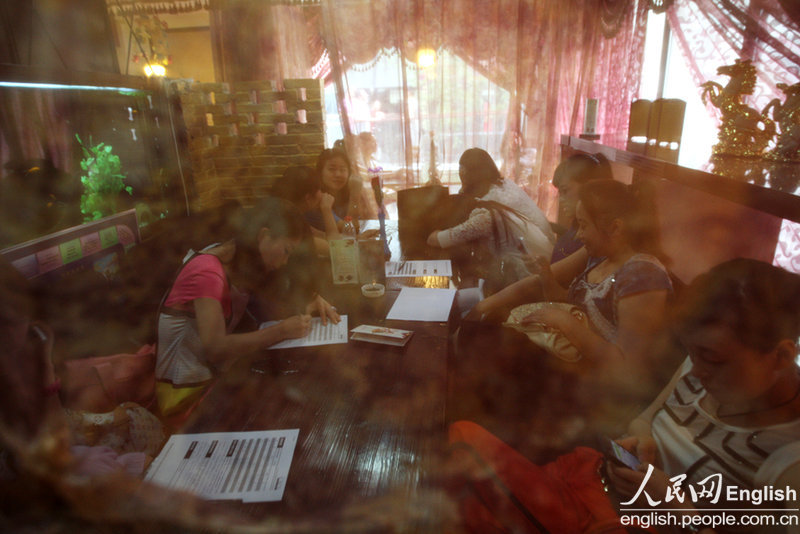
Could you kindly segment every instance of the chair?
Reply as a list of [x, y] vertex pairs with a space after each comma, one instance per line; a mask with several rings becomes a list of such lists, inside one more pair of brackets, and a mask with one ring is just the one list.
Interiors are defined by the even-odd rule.
[[398, 225], [398, 235], [404, 257], [429, 258], [439, 256], [441, 251], [432, 250], [427, 244], [427, 237], [431, 231], [447, 227], [440, 224], [438, 219], [447, 211], [449, 192], [447, 188], [439, 185], [432, 185], [423, 187], [404, 189], [397, 192]]

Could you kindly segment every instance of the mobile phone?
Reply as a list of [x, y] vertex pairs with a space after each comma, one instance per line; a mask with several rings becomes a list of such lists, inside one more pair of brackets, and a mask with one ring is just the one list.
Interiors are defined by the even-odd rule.
[[641, 464], [640, 460], [613, 440], [609, 438], [605, 438], [605, 449], [604, 453], [609, 460], [625, 467], [636, 470]]

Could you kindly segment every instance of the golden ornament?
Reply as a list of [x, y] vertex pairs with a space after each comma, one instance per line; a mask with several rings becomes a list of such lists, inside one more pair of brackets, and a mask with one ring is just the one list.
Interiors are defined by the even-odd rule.
[[713, 81], [708, 81], [702, 84], [703, 91], [701, 96], [704, 103], [710, 103], [719, 109], [722, 115], [718, 136], [718, 143], [711, 148], [714, 155], [728, 155], [748, 157], [760, 157], [775, 134], [775, 123], [764, 113], [745, 105], [742, 97], [753, 93], [756, 80], [756, 70], [750, 60], [736, 60], [735, 64], [722, 66], [717, 69], [717, 74], [729, 76], [730, 80], [725, 86]]
[[770, 101], [764, 109], [765, 116], [771, 111], [771, 116], [779, 127], [780, 131], [776, 140], [775, 146], [766, 156], [772, 160], [785, 162], [792, 161], [800, 161], [800, 82], [790, 85], [778, 82], [777, 86], [786, 96], [783, 103], [777, 98]]

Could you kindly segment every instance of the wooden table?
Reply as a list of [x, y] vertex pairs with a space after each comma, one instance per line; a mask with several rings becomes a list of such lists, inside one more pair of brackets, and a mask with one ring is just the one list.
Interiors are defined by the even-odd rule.
[[383, 321], [398, 292], [390, 291], [381, 299], [362, 298], [358, 287], [337, 287], [328, 295], [342, 313], [348, 315], [350, 329], [362, 323], [383, 324], [416, 332], [404, 349], [356, 342], [318, 347], [274, 350], [254, 358], [243, 359], [217, 383], [189, 421], [184, 432], [238, 431], [299, 428], [300, 434], [282, 502], [230, 505], [256, 520], [283, 520], [297, 528], [304, 524], [313, 531], [442, 531], [444, 493], [437, 488], [435, 467], [439, 465], [446, 441], [445, 404], [447, 387], [448, 323]]

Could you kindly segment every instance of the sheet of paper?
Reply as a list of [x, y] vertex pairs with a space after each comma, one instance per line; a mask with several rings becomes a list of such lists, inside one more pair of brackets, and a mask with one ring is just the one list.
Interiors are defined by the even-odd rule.
[[172, 489], [188, 491], [206, 499], [221, 500], [241, 500], [245, 502], [281, 501], [300, 429], [282, 430], [219, 433], [181, 434], [172, 435], [148, 469], [145, 480]]
[[385, 267], [385, 273], [387, 277], [407, 277], [430, 276], [452, 276], [452, 265], [449, 259], [443, 260], [430, 260], [394, 261], [386, 262]]
[[401, 291], [394, 304], [388, 314], [387, 319], [419, 321], [447, 321], [450, 313], [456, 290], [450, 289], [411, 288], [405, 287]]
[[[329, 320], [327, 325], [323, 326], [320, 318], [316, 317], [311, 320], [311, 332], [304, 338], [291, 339], [285, 340], [269, 347], [269, 349], [276, 349], [300, 347], [324, 345], [330, 344], [347, 343], [348, 338], [347, 315], [341, 315], [339, 324], [334, 324]], [[264, 328], [278, 323], [278, 321], [271, 321], [260, 324], [260, 328]]]

